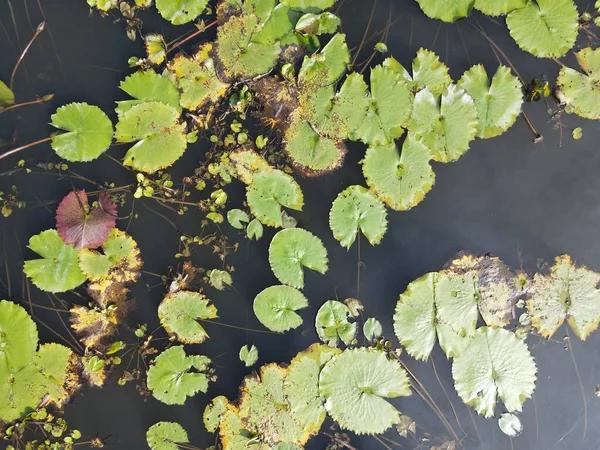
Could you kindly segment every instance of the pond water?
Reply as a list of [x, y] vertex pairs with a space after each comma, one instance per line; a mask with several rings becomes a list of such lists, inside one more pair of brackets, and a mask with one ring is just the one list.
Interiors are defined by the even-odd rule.
[[[301, 225], [321, 238], [329, 251], [330, 269], [326, 276], [307, 273], [305, 294], [313, 306], [301, 312], [305, 324], [296, 330], [278, 336], [206, 324], [211, 339], [189, 350], [212, 357], [218, 378], [207, 393], [190, 398], [184, 406], [169, 406], [139, 395], [133, 383], [120, 388], [113, 377], [102, 390], [84, 389], [66, 409], [66, 419], [85, 436], [109, 436], [112, 450], [144, 449], [146, 428], [159, 421], [178, 421], [188, 430], [192, 444], [205, 448], [215, 442], [202, 426], [202, 413], [208, 399], [221, 394], [235, 399], [238, 385], [249, 371], [237, 359], [240, 346], [253, 343], [260, 350], [259, 364], [288, 361], [298, 352], [317, 340], [313, 324], [317, 308], [327, 299], [359, 297], [365, 305], [365, 316], [381, 320], [387, 337], [393, 337], [392, 317], [396, 301], [409, 283], [426, 272], [437, 271], [459, 250], [497, 255], [511, 267], [534, 273], [539, 260], [551, 263], [555, 256], [567, 253], [580, 263], [600, 271], [600, 153], [598, 149], [600, 123], [563, 116], [564, 136], [554, 128], [543, 101], [524, 108], [544, 140], [538, 144], [522, 119], [500, 138], [474, 141], [470, 151], [455, 164], [435, 164], [436, 184], [424, 202], [409, 212], [389, 212], [389, 229], [381, 246], [361, 245], [362, 273], [357, 287], [357, 246], [346, 251], [332, 238], [327, 219], [331, 203], [345, 186], [364, 183], [358, 162], [365, 151], [362, 145], [351, 146], [344, 168], [324, 178], [299, 180], [305, 196], [304, 213], [293, 213]], [[0, 79], [8, 79], [18, 53], [43, 18], [38, 5], [42, 5], [48, 28], [33, 46], [19, 72], [15, 85], [19, 100], [53, 92], [53, 101], [0, 115], [0, 139], [16, 138], [16, 146], [47, 137], [49, 117], [59, 105], [79, 100], [98, 105], [114, 119], [114, 102], [127, 98], [117, 85], [129, 72], [127, 58], [144, 53], [142, 43], [127, 40], [123, 25], [90, 13], [84, 0], [11, 0], [0, 3]], [[450, 364], [438, 347], [428, 363], [406, 359], [409, 367], [433, 397], [466, 449], [515, 449], [534, 450], [600, 448], [600, 404], [593, 391], [600, 382], [600, 333], [592, 334], [588, 341], [571, 340], [572, 352], [565, 350], [566, 327], [562, 327], [550, 341], [527, 338], [539, 371], [534, 399], [526, 401], [522, 415], [524, 434], [512, 440], [501, 433], [495, 419], [485, 420], [463, 405], [453, 389]], [[503, 23], [478, 14], [450, 26], [426, 18], [413, 0], [379, 0], [374, 8], [371, 32], [383, 29], [390, 18], [393, 23], [386, 42], [391, 54], [407, 67], [420, 46], [437, 52], [456, 80], [472, 64], [480, 63], [490, 70], [498, 66], [496, 56], [478, 30], [479, 25], [506, 54], [524, 79], [557, 77], [558, 65], [550, 60], [540, 60], [518, 49]], [[0, 162], [0, 191], [16, 184], [29, 207], [0, 222], [3, 255], [0, 294], [14, 301], [26, 302], [22, 278], [22, 261], [33, 256], [25, 246], [30, 236], [54, 226], [56, 204], [73, 186], [90, 188], [88, 184], [73, 178], [58, 179], [42, 174], [7, 174], [22, 156], [30, 164], [55, 158], [47, 144]], [[234, 287], [223, 292], [206, 289], [218, 308], [222, 323], [254, 329], [264, 329], [253, 315], [252, 302], [257, 292], [277, 282], [268, 265], [267, 250], [273, 232], [269, 230], [261, 240], [249, 243], [226, 224], [223, 228], [241, 247], [227, 262], [235, 266]], [[136, 203], [137, 219], [118, 221], [139, 242], [146, 272], [164, 274], [177, 265], [178, 236], [169, 223], [142, 204], [160, 212], [186, 233], [198, 233], [201, 215], [192, 210], [182, 217], [151, 202]], [[388, 430], [386, 445], [370, 437], [352, 436], [352, 445], [358, 449], [428, 448], [452, 437], [433, 411], [417, 394], [393, 403], [418, 422], [418, 437], [431, 436], [420, 448], [418, 441]], [[150, 331], [159, 326], [156, 310], [166, 290], [159, 279], [146, 273], [132, 290], [138, 305], [128, 320], [131, 325], [147, 323]], [[358, 47], [369, 22], [373, 1], [346, 0], [339, 11], [351, 48]], [[131, 183], [133, 174], [107, 157], [92, 164], [71, 164], [72, 171], [99, 183], [110, 181], [120, 185]], [[209, 146], [201, 142], [192, 145], [170, 171], [179, 179], [192, 171]], [[169, 26], [153, 12], [144, 14], [145, 29], [164, 33], [168, 42], [190, 28]], [[221, 265], [215, 254], [198, 251], [191, 258], [196, 265], [211, 268]], [[37, 318], [68, 339], [55, 313], [40, 310]], [[237, 184], [230, 189], [232, 207], [241, 205], [243, 189]], [[33, 302], [47, 305], [47, 295], [31, 287]], [[42, 341], [60, 340], [52, 331], [40, 324]], [[319, 438], [309, 441], [308, 449], [324, 449], [326, 440]], [[583, 139], [572, 140], [571, 129], [583, 126]], [[114, 145], [108, 153], [121, 159], [125, 148]], [[131, 331], [123, 330], [123, 339], [135, 341]], [[372, 40], [358, 60], [369, 57]], [[132, 208], [131, 201], [120, 211], [126, 216]], [[594, 2], [578, 1], [581, 11]]]

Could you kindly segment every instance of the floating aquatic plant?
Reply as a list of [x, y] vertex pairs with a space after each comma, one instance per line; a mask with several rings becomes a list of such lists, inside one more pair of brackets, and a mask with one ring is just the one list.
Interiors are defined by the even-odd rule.
[[247, 344], [240, 349], [239, 356], [240, 361], [244, 362], [246, 367], [250, 367], [254, 365], [258, 360], [258, 349], [253, 344], [250, 348]]
[[324, 303], [318, 310], [315, 321], [315, 326], [318, 336], [323, 342], [332, 347], [336, 347], [340, 341], [348, 346], [354, 343], [357, 330], [357, 323], [348, 321], [352, 315], [351, 310], [344, 303], [337, 301], [331, 300]]
[[177, 450], [180, 448], [178, 444], [187, 444], [189, 441], [188, 435], [184, 428], [180, 424], [173, 422], [158, 422], [149, 428], [146, 434], [146, 439], [149, 447], [153, 450]]
[[259, 321], [266, 327], [272, 331], [281, 333], [300, 326], [304, 320], [295, 312], [308, 306], [308, 301], [302, 293], [293, 287], [280, 285], [267, 288], [259, 293], [254, 300], [254, 312]]
[[579, 51], [575, 55], [583, 73], [574, 69], [567, 67], [563, 67], [560, 72], [557, 82], [561, 97], [566, 105], [566, 111], [571, 112], [588, 119], [596, 120], [600, 118], [600, 49], [593, 50], [588, 47]]
[[200, 343], [209, 337], [203, 327], [199, 324], [199, 320], [217, 319], [217, 310], [215, 306], [211, 304], [209, 299], [202, 294], [188, 291], [179, 291], [177, 292], [168, 294], [159, 305], [158, 314], [162, 325], [168, 333], [175, 335], [178, 341], [187, 344]]
[[116, 113], [120, 116], [126, 112], [132, 107], [141, 103], [148, 102], [161, 102], [180, 110], [180, 94], [176, 86], [169, 78], [159, 75], [154, 70], [150, 69], [145, 71], [139, 71], [129, 76], [120, 83], [120, 88], [136, 100], [117, 101]]

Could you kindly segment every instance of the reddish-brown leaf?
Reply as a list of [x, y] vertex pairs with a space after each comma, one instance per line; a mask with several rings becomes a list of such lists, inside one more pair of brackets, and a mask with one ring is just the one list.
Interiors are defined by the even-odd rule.
[[99, 205], [92, 208], [88, 203], [88, 199], [85, 190], [71, 192], [63, 198], [57, 209], [56, 220], [58, 233], [65, 243], [74, 245], [76, 249], [100, 247], [106, 240], [111, 230], [115, 227], [116, 221], [117, 207], [108, 194], [100, 193], [98, 200]]

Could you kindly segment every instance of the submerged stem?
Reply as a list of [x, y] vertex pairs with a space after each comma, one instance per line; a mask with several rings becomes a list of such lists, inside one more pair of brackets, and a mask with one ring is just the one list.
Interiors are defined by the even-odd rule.
[[11, 155], [16, 153], [22, 150], [47, 142], [51, 140], [51, 136], [25, 145], [11, 150], [0, 155], [0, 160]]
[[44, 29], [45, 27], [45, 23], [43, 20], [38, 26], [35, 33], [26, 46], [20, 55], [11, 74], [9, 86], [12, 91], [13, 89], [15, 76], [20, 65], [26, 54], [35, 40]]

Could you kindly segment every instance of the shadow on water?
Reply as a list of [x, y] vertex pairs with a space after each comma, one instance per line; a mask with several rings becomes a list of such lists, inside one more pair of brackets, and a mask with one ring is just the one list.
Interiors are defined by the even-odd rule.
[[[600, 241], [600, 181], [599, 124], [564, 116], [563, 146], [543, 103], [524, 106], [532, 122], [545, 139], [534, 146], [532, 134], [523, 119], [499, 139], [475, 141], [470, 151], [456, 164], [436, 164], [437, 184], [423, 203], [409, 212], [391, 213], [388, 233], [379, 247], [361, 246], [360, 298], [365, 305], [365, 317], [377, 317], [383, 323], [386, 336], [393, 337], [392, 316], [396, 300], [409, 282], [427, 272], [437, 270], [459, 250], [496, 254], [512, 267], [534, 272], [538, 259], [551, 262], [554, 256], [569, 252], [578, 262], [600, 270], [600, 253], [595, 243]], [[259, 363], [287, 361], [317, 339], [312, 325], [317, 307], [328, 299], [356, 296], [357, 246], [345, 251], [332, 237], [327, 223], [330, 204], [343, 187], [364, 182], [358, 163], [365, 149], [354, 144], [343, 169], [323, 179], [300, 181], [305, 197], [305, 212], [295, 214], [301, 225], [322, 238], [329, 252], [330, 270], [325, 277], [308, 273], [305, 292], [313, 307], [302, 312], [304, 326], [280, 336], [205, 324], [212, 339], [192, 350], [213, 357], [218, 377], [207, 395], [196, 395], [183, 406], [166, 406], [151, 397], [144, 401], [132, 384], [120, 388], [113, 378], [103, 390], [85, 389], [66, 410], [66, 419], [86, 436], [111, 436], [111, 449], [124, 450], [145, 448], [145, 432], [149, 426], [160, 420], [178, 421], [189, 431], [191, 442], [203, 448], [214, 443], [214, 437], [205, 432], [201, 417], [206, 401], [219, 393], [235, 399], [239, 383], [248, 372], [238, 360], [238, 349], [245, 344], [255, 344], [261, 353]], [[8, 79], [17, 56], [45, 15], [48, 28], [32, 47], [16, 78], [16, 91], [20, 101], [53, 92], [53, 101], [0, 115], [0, 138], [22, 145], [47, 136], [49, 116], [58, 105], [83, 100], [112, 112], [115, 101], [126, 97], [117, 85], [129, 72], [127, 58], [143, 53], [141, 41], [129, 42], [122, 26], [95, 14], [90, 17], [84, 0], [9, 0], [0, 4], [0, 79]], [[567, 331], [562, 327], [550, 342], [528, 337], [539, 370], [535, 398], [526, 402], [522, 416], [524, 433], [512, 441], [501, 433], [495, 420], [483, 420], [461, 403], [452, 384], [450, 364], [438, 348], [428, 363], [407, 359], [409, 368], [424, 386], [467, 449], [513, 449], [541, 450], [598, 447], [600, 410], [593, 390], [600, 381], [600, 333], [593, 334], [585, 343], [572, 339], [572, 352], [565, 350]], [[374, 8], [371, 1], [345, 0], [339, 9], [351, 48], [363, 47], [356, 64], [369, 60], [374, 43], [385, 37], [390, 53], [408, 68], [417, 49], [424, 46], [438, 53], [456, 79], [475, 62], [494, 70], [499, 61], [479, 27], [504, 51], [525, 81], [546, 76], [552, 80], [558, 72], [556, 64], [521, 52], [510, 38], [504, 24], [479, 15], [449, 26], [426, 18], [412, 0], [379, 0]], [[1, 162], [0, 190], [16, 185], [29, 206], [2, 220], [2, 295], [27, 304], [27, 288], [34, 303], [48, 304], [47, 295], [23, 283], [22, 260], [33, 256], [25, 246], [30, 236], [53, 226], [57, 202], [74, 187], [97, 189], [91, 184], [75, 177], [55, 177], [39, 169], [28, 175], [21, 171], [7, 176], [21, 156], [30, 164], [54, 159], [48, 144]], [[276, 282], [266, 259], [272, 231], [256, 243], [240, 239], [240, 250], [226, 261], [235, 266], [234, 288], [224, 292], [207, 289], [219, 309], [220, 321], [241, 327], [263, 329], [252, 312], [252, 300], [259, 291]], [[139, 243], [147, 272], [163, 275], [177, 266], [178, 235], [168, 221], [190, 235], [199, 232], [200, 215], [192, 210], [183, 217], [154, 203], [147, 204], [169, 220], [138, 204], [133, 205], [137, 217], [120, 223]], [[417, 421], [419, 440], [402, 438], [390, 430], [380, 442], [370, 437], [352, 436], [352, 445], [358, 449], [428, 448], [452, 437], [427, 402], [415, 395], [394, 403]], [[149, 331], [158, 327], [157, 306], [165, 292], [161, 280], [146, 272], [133, 290], [138, 306], [128, 321], [132, 325], [147, 323]], [[110, 158], [103, 157], [93, 164], [70, 164], [70, 170], [97, 183], [114, 182], [118, 187], [132, 182], [132, 173]], [[175, 179], [191, 172], [208, 147], [199, 141], [171, 169]], [[168, 41], [190, 29], [167, 27], [154, 13], [145, 14], [146, 29], [164, 33]], [[37, 316], [66, 339], [70, 339], [54, 311], [36, 310]], [[211, 252], [194, 252], [193, 263], [207, 268], [220, 267], [221, 261]], [[231, 207], [242, 204], [242, 188], [232, 187]], [[43, 341], [60, 339], [42, 324], [40, 331]], [[325, 439], [312, 439], [307, 449], [325, 449]], [[115, 145], [108, 153], [116, 159], [123, 157], [124, 148]], [[571, 129], [583, 126], [583, 139], [571, 140]], [[129, 201], [120, 215], [128, 215], [133, 207]], [[232, 238], [239, 239], [229, 226], [222, 227]], [[133, 341], [132, 332], [124, 330], [123, 335]], [[579, 2], [580, 11], [590, 2]]]

